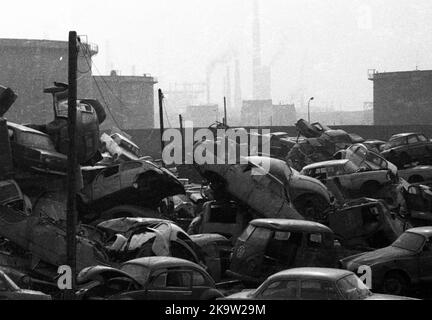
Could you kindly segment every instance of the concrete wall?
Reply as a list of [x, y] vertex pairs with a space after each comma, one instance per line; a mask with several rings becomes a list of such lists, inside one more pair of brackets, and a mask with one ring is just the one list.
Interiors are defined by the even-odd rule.
[[373, 75], [374, 89], [374, 125], [403, 125], [428, 124], [432, 123], [432, 71], [413, 71], [409, 72], [377, 73]]
[[[94, 95], [103, 105], [107, 105], [114, 116], [121, 129], [145, 129], [154, 127], [154, 85], [156, 82], [153, 77], [143, 76], [119, 76], [114, 73], [109, 76], [94, 76], [93, 89]], [[118, 126], [113, 120], [107, 109], [107, 119], [102, 126], [102, 129], [108, 129], [114, 127]]]
[[[18, 99], [5, 116], [8, 120], [20, 123], [45, 123], [53, 119], [52, 102], [51, 95], [43, 94], [43, 89], [47, 87], [52, 86], [54, 81], [67, 83], [68, 71], [68, 43], [63, 41], [34, 40], [14, 39], [0, 39], [0, 83], [4, 86], [10, 87], [18, 94]], [[83, 98], [89, 98], [93, 97], [92, 86], [91, 71], [84, 57], [84, 53], [88, 56], [93, 55], [97, 53], [97, 47], [93, 46], [92, 47], [86, 46], [86, 52], [81, 52], [79, 56], [78, 69], [79, 67], [79, 78], [78, 97]]]

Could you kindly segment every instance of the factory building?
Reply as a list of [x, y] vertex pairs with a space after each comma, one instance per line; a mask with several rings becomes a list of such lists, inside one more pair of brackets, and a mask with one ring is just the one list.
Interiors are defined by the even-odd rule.
[[[8, 120], [23, 123], [45, 123], [53, 119], [52, 102], [51, 96], [43, 93], [43, 89], [53, 85], [54, 81], [68, 83], [68, 42], [62, 41], [16, 39], [0, 39], [0, 84], [13, 89], [18, 94], [18, 99], [10, 110], [5, 116]], [[92, 56], [98, 53], [98, 46], [89, 44], [83, 44], [79, 57], [78, 64], [79, 74], [78, 97], [83, 98], [91, 98], [93, 95], [91, 67], [88, 62]]]
[[158, 83], [155, 78], [149, 75], [137, 76], [126, 76], [118, 75], [117, 71], [112, 71], [109, 76], [94, 76], [93, 87], [94, 97], [100, 101], [104, 105], [108, 107], [107, 114], [108, 114], [106, 122], [102, 125], [102, 129], [108, 129], [114, 127], [119, 127], [124, 130], [154, 128], [154, 84]]
[[432, 71], [418, 71], [379, 73], [372, 69], [369, 73], [369, 80], [373, 81], [374, 103], [374, 125], [419, 125], [432, 123]]
[[271, 126], [290, 126], [295, 124], [297, 120], [297, 116], [296, 109], [294, 104], [281, 104], [277, 105], [273, 105], [272, 112]]
[[[191, 121], [194, 128], [206, 128], [213, 124], [220, 119], [219, 116], [219, 108], [217, 104], [211, 104], [209, 105], [204, 105], [188, 106], [186, 109], [186, 113], [184, 119], [186, 121]], [[187, 124], [186, 122], [186, 126], [188, 126]]]

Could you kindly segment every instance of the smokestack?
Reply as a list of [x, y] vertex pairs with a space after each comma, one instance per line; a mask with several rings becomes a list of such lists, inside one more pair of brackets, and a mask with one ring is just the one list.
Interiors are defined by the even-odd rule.
[[259, 76], [261, 65], [261, 38], [260, 29], [259, 8], [259, 4], [258, 0], [254, 0], [253, 15], [253, 96], [255, 100], [259, 99], [260, 83], [259, 79], [260, 75]]
[[241, 110], [242, 104], [242, 98], [241, 85], [240, 66], [239, 61], [237, 58], [235, 61], [235, 77], [234, 82], [235, 80], [234, 105], [235, 109], [240, 110]]
[[230, 109], [232, 105], [232, 100], [231, 81], [231, 76], [230, 72], [231, 72], [229, 65], [226, 70], [226, 82], [225, 95], [226, 99], [227, 109]]

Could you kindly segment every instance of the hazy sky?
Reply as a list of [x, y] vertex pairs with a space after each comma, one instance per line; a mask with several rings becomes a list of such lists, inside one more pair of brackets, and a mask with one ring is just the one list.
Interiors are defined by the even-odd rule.
[[[263, 52], [263, 63], [272, 65], [272, 95], [275, 102], [285, 102], [298, 101], [303, 93], [306, 99], [313, 94], [316, 105], [360, 109], [365, 101], [372, 101], [372, 83], [367, 80], [367, 70], [372, 68], [384, 71], [413, 70], [417, 67], [424, 70], [432, 68], [432, 0], [266, 0], [260, 2], [261, 28]], [[105, 75], [111, 68], [121, 70], [123, 75], [130, 74], [135, 70], [136, 74], [149, 73], [159, 78], [162, 89], [175, 82], [205, 82], [207, 65], [223, 57], [230, 57], [227, 63], [232, 66], [233, 57], [240, 58], [243, 96], [244, 100], [251, 96], [252, 0], [102, 0], [75, 0], [73, 9], [69, 8], [64, 1], [40, 0], [13, 0], [2, 4], [0, 24], [0, 38], [31, 38], [57, 40], [67, 40], [69, 30], [75, 30], [80, 34], [87, 35], [89, 41], [98, 44], [100, 52], [94, 60], [97, 68]], [[222, 84], [227, 64], [220, 64], [213, 75], [212, 100], [220, 101], [223, 95]]]

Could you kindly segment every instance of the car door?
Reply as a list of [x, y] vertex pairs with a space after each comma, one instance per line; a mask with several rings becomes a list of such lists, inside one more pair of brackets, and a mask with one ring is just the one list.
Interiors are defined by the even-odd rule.
[[333, 267], [336, 263], [336, 255], [335, 251], [333, 247], [333, 235], [331, 234], [316, 232], [310, 232], [312, 233], [304, 232], [302, 239], [302, 247], [297, 249], [297, 254], [293, 267]]
[[300, 290], [300, 300], [339, 300], [340, 298], [337, 290], [333, 283], [325, 281], [310, 279], [311, 280], [305, 280], [301, 281]]
[[143, 172], [143, 168], [142, 170], [143, 165], [141, 162], [135, 161], [128, 161], [130, 162], [125, 162], [121, 164], [120, 165], [120, 181], [121, 189], [132, 187], [136, 180], [139, 173]]
[[423, 152], [429, 156], [430, 156], [430, 151], [431, 147], [430, 142], [424, 135], [421, 134], [417, 136], [419, 141], [420, 147], [422, 151]]
[[192, 274], [191, 270], [181, 269], [168, 269], [158, 273], [151, 277], [150, 279], [146, 298], [149, 300], [189, 300], [193, 299], [192, 284]]
[[214, 289], [215, 287], [214, 283], [210, 278], [209, 276], [205, 274], [201, 271], [197, 269], [191, 269], [192, 283], [192, 297], [190, 297], [194, 300], [199, 300], [203, 299], [204, 296], [205, 298], [205, 293], [210, 289]]
[[421, 281], [425, 281], [429, 282], [432, 281], [432, 239], [428, 237], [428, 239], [424, 245], [422, 251], [419, 255], [418, 260], [419, 276]]
[[108, 168], [99, 173], [92, 184], [92, 200], [96, 200], [115, 192], [120, 191], [120, 180], [119, 165], [108, 167]]
[[412, 135], [407, 138], [407, 139], [409, 155], [412, 157], [417, 159], [422, 156], [422, 154], [424, 150], [421, 143], [420, 142], [417, 137], [417, 135]]

